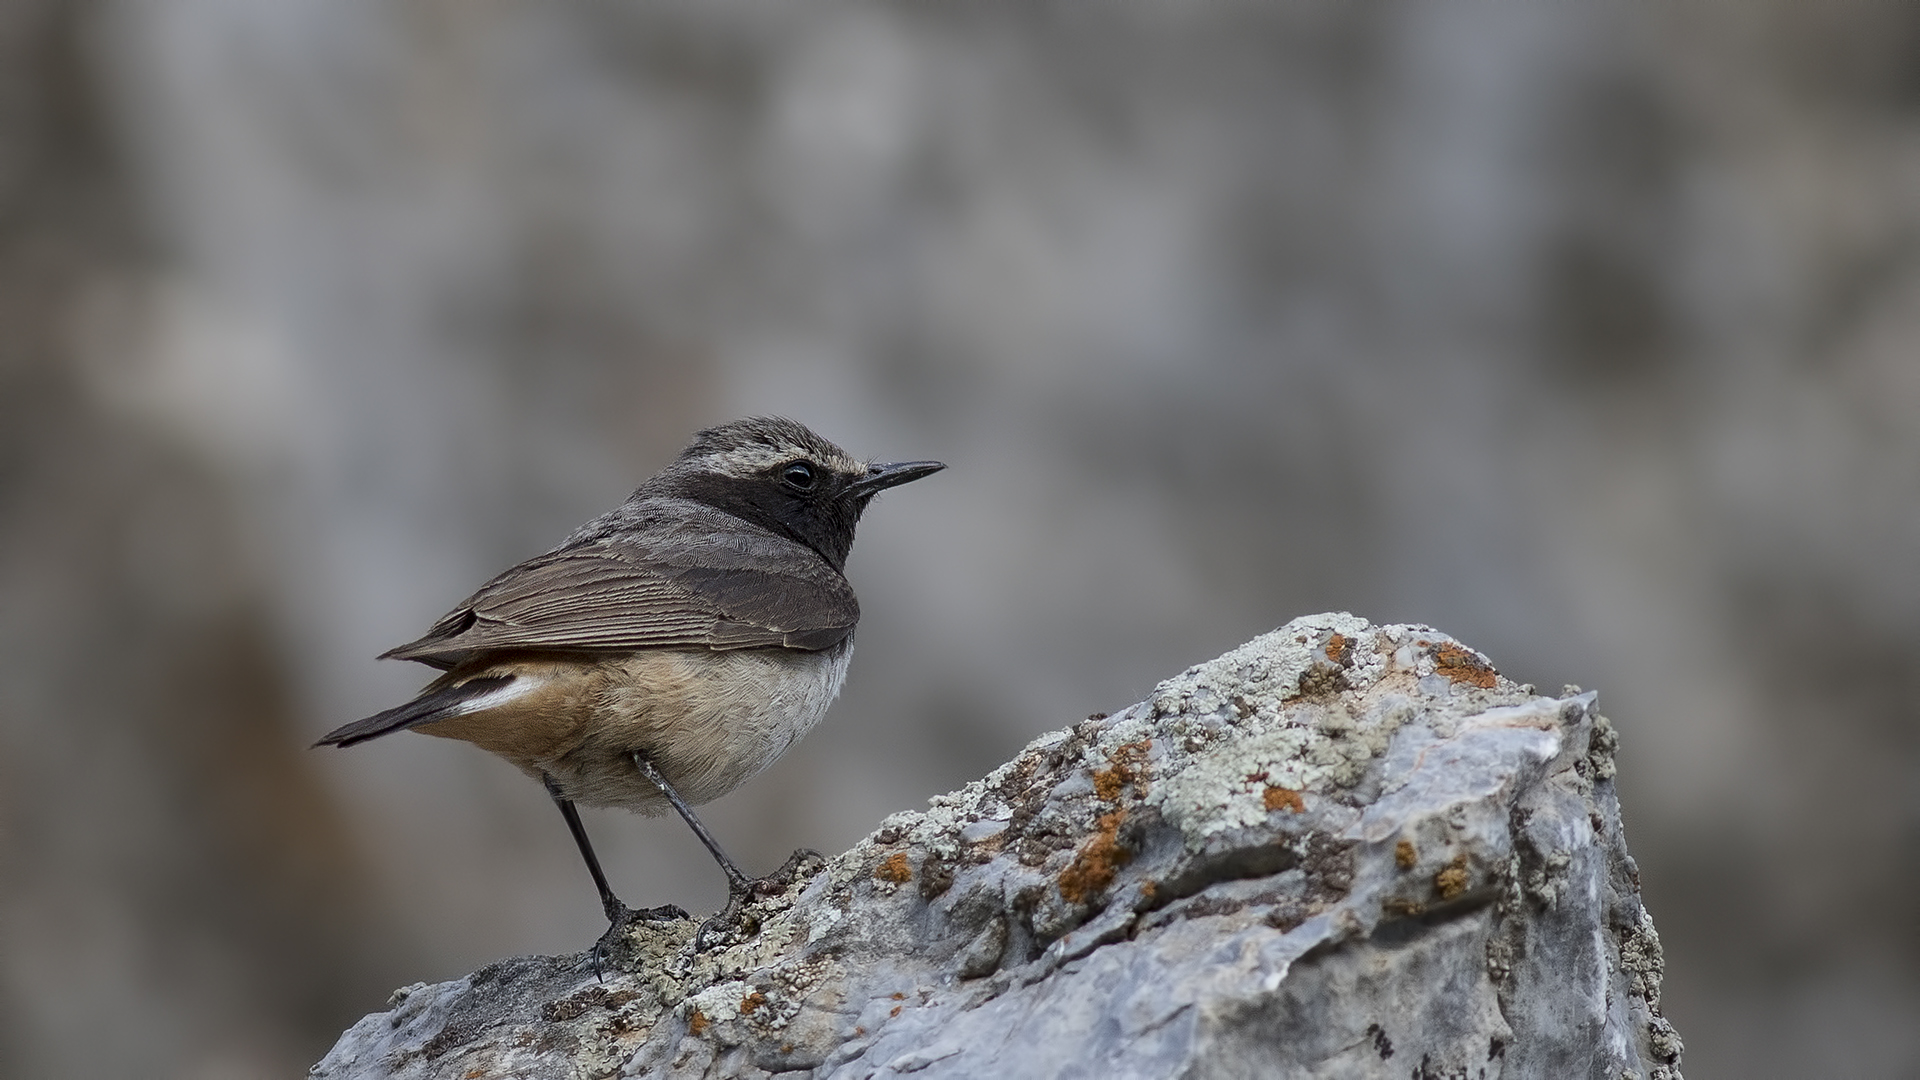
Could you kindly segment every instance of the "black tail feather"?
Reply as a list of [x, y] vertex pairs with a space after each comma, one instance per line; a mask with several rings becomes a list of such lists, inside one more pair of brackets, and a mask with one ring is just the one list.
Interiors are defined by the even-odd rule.
[[345, 725], [331, 732], [316, 742], [315, 747], [327, 745], [346, 747], [395, 731], [439, 719], [461, 704], [511, 683], [515, 677], [511, 675], [480, 676], [459, 684], [433, 689], [402, 705]]

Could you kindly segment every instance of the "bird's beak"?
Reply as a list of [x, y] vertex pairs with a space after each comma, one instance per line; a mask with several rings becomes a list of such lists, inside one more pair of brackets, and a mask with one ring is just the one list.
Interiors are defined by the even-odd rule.
[[869, 466], [867, 475], [850, 484], [849, 490], [862, 495], [870, 496], [882, 490], [923, 478], [946, 468], [944, 463], [932, 461], [915, 461], [917, 462], [876, 463]]

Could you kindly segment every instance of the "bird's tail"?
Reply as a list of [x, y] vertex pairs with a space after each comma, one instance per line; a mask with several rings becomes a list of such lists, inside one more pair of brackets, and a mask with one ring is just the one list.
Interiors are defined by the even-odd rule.
[[461, 714], [469, 710], [461, 708], [478, 698], [504, 687], [516, 680], [514, 675], [494, 675], [477, 677], [455, 685], [432, 687], [407, 703], [345, 725], [327, 734], [315, 743], [315, 747], [327, 745], [346, 747], [395, 731]]

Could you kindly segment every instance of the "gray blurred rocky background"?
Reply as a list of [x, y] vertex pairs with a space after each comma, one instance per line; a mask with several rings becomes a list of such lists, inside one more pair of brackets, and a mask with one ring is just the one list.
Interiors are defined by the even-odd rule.
[[[545, 794], [503, 764], [461, 745], [408, 737], [344, 752], [305, 750], [324, 730], [402, 699], [424, 673], [370, 657], [417, 632], [476, 583], [617, 501], [701, 425], [757, 411], [797, 416], [861, 455], [943, 458], [952, 470], [880, 501], [850, 563], [866, 612], [849, 687], [827, 724], [709, 819], [749, 867], [770, 867], [798, 844], [838, 851], [885, 815], [976, 776], [1041, 731], [1143, 698], [1155, 682], [1302, 613], [1332, 609], [1444, 627], [1523, 680], [1593, 686], [1623, 733], [1621, 796], [1648, 903], [1668, 943], [1667, 1011], [1687, 1040], [1689, 1076], [1793, 1076], [1842, 1061], [1861, 1078], [1920, 1074], [1920, 51], [1920, 7], [1906, 4], [854, 4], [12, 0], [0, 8], [0, 1075], [234, 1078], [295, 1074], [396, 984], [453, 977], [501, 955], [579, 950], [601, 929], [591, 887]], [[602, 812], [587, 820], [626, 900], [713, 908], [720, 877], [679, 824]]]

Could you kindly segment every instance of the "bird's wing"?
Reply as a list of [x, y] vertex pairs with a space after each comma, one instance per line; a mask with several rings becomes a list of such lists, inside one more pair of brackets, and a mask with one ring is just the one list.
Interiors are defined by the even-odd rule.
[[858, 618], [858, 605], [846, 579], [807, 548], [775, 537], [707, 537], [700, 545], [599, 542], [553, 552], [522, 563], [495, 578], [436, 623], [423, 637], [382, 655], [450, 668], [479, 652], [506, 649], [567, 650], [625, 650], [668, 647], [746, 648], [775, 646], [809, 650], [827, 649], [848, 636]]

